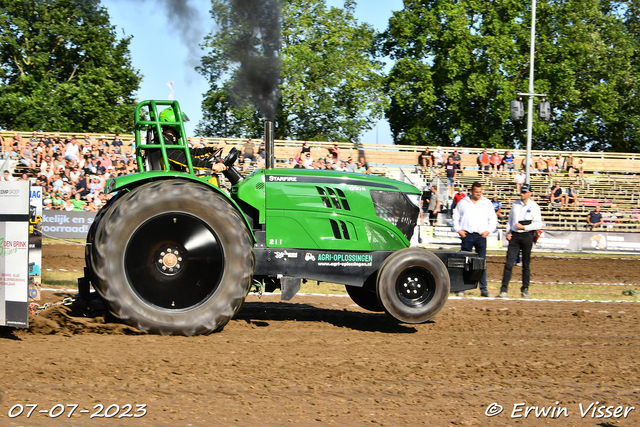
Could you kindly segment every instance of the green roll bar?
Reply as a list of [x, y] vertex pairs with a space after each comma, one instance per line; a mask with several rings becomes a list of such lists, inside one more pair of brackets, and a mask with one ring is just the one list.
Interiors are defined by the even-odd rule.
[[[188, 173], [193, 174], [193, 170], [192, 163], [182, 116], [182, 112], [178, 102], [174, 100], [147, 100], [139, 103], [136, 108], [134, 114], [135, 130], [136, 154], [138, 170], [148, 172], [144, 164], [141, 154], [142, 150], [159, 150], [162, 154], [162, 161], [166, 171], [170, 171], [170, 166], [167, 154], [167, 149], [179, 149], [184, 150], [188, 169]], [[169, 145], [165, 144], [161, 126], [165, 125], [178, 127], [180, 135], [179, 144]], [[174, 122], [160, 121], [158, 106], [169, 106], [173, 108], [177, 121]], [[154, 129], [157, 139], [157, 144], [147, 140], [145, 145], [141, 145], [141, 131], [146, 131], [150, 125]], [[148, 106], [149, 120], [144, 120], [141, 116], [141, 109]]]

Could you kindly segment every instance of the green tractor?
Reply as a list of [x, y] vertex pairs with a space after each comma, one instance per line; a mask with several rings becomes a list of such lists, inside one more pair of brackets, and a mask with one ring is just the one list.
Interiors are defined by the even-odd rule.
[[[272, 122], [266, 122], [267, 168], [256, 170], [244, 178], [232, 167], [239, 154], [234, 148], [222, 161], [229, 167], [223, 173], [232, 185], [229, 195], [215, 185], [211, 177], [193, 175], [180, 106], [177, 101], [143, 101], [135, 110], [136, 155], [140, 173], [114, 178], [108, 182], [107, 191], [115, 195], [98, 213], [87, 237], [85, 278], [80, 279], [80, 294], [88, 295], [90, 282], [111, 312], [136, 328], [153, 333], [191, 335], [220, 331], [239, 310], [253, 285], [265, 291], [281, 290], [282, 300], [289, 300], [298, 292], [302, 279], [343, 284], [354, 303], [367, 310], [386, 313], [401, 322], [420, 323], [428, 321], [442, 309], [450, 293], [475, 288], [485, 268], [485, 260], [470, 252], [432, 251], [409, 246], [419, 213], [420, 192], [415, 186], [385, 178], [347, 172], [274, 168]], [[188, 171], [172, 171], [168, 155], [171, 150], [185, 150]], [[166, 142], [162, 128], [168, 125], [179, 131], [179, 139]], [[161, 108], [173, 108], [172, 122], [161, 117]], [[140, 137], [146, 133], [146, 143]]]

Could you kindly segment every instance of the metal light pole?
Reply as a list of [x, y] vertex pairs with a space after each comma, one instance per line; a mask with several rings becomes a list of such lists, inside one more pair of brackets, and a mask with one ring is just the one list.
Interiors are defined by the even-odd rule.
[[528, 109], [527, 128], [527, 142], [526, 165], [526, 183], [530, 184], [530, 169], [531, 159], [532, 137], [533, 114], [534, 84], [534, 68], [535, 46], [536, 11], [536, 0], [532, 0], [531, 34], [530, 53], [530, 64], [529, 87]]

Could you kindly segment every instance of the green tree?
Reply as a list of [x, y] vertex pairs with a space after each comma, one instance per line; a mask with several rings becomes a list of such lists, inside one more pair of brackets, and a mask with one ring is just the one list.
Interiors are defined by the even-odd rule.
[[[381, 39], [382, 52], [392, 57], [396, 62], [385, 82], [385, 89], [392, 103], [386, 112], [396, 143], [501, 147], [524, 146], [526, 121], [513, 123], [509, 118], [509, 102], [520, 92], [528, 92], [530, 9], [530, 3], [510, 0], [406, 0], [404, 10], [395, 13]], [[537, 18], [535, 89], [537, 93], [546, 93], [554, 109], [551, 123], [534, 122], [534, 148], [546, 149], [637, 150], [637, 100], [628, 95], [637, 92], [637, 40], [630, 36], [624, 22], [624, 4], [606, 0], [545, 0], [538, 3]]]
[[[280, 139], [337, 140], [358, 141], [362, 132], [370, 128], [381, 115], [385, 102], [382, 92], [382, 65], [374, 56], [375, 31], [368, 25], [358, 23], [353, 16], [355, 1], [347, 0], [343, 9], [326, 7], [324, 0], [287, 0], [282, 3], [282, 47], [280, 51], [282, 70], [280, 77], [280, 97], [276, 113], [276, 137]], [[213, 1], [212, 14], [219, 28], [217, 32], [208, 36], [204, 46], [210, 51], [203, 59], [199, 71], [209, 79], [211, 89], [205, 96], [203, 107], [206, 116], [197, 129], [203, 134], [214, 136], [259, 136], [261, 126], [255, 127], [256, 116], [242, 102], [241, 95], [234, 92], [233, 88], [238, 72], [237, 64], [229, 60], [229, 51], [234, 39], [234, 28], [229, 25], [229, 9], [223, 1]], [[233, 132], [228, 134], [215, 132]]]
[[46, 131], [117, 132], [131, 131], [133, 127], [131, 119], [136, 102], [134, 94], [138, 89], [142, 76], [131, 65], [129, 49], [130, 37], [117, 41], [115, 27], [110, 25], [108, 13], [97, 0], [0, 0], [0, 106], [0, 127], [17, 131], [40, 130]]

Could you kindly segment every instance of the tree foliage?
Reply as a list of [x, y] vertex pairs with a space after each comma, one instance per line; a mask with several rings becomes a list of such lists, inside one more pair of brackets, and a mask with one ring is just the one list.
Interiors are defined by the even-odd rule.
[[[391, 100], [387, 114], [396, 143], [502, 147], [523, 146], [526, 138], [526, 121], [513, 123], [509, 118], [509, 101], [515, 98], [517, 92], [528, 92], [530, 31], [531, 17], [530, 3], [511, 0], [406, 0], [404, 10], [395, 13], [380, 40], [383, 52], [396, 61], [385, 81], [385, 89]], [[551, 123], [543, 123], [534, 118], [534, 148], [551, 149], [634, 151], [639, 149], [639, 85], [637, 24], [633, 24], [635, 4], [604, 0], [543, 0], [538, 2], [536, 23], [535, 92], [547, 94], [554, 110]]]
[[[347, 0], [343, 9], [326, 7], [324, 0], [285, 0], [282, 4], [282, 72], [280, 76], [280, 98], [276, 114], [276, 137], [280, 139], [345, 140], [357, 141], [364, 130], [369, 129], [382, 112], [385, 102], [381, 91], [382, 75], [382, 64], [376, 60], [374, 53], [375, 32], [369, 25], [357, 23], [353, 15], [355, 1]], [[211, 88], [205, 96], [203, 104], [204, 118], [197, 129], [203, 134], [213, 136], [259, 136], [261, 127], [255, 125], [260, 119], [254, 106], [248, 107], [238, 93], [232, 90], [238, 71], [237, 65], [229, 60], [229, 47], [234, 37], [234, 28], [226, 26], [229, 10], [226, 2], [214, 0], [212, 14], [219, 27], [217, 32], [206, 37], [205, 47], [210, 51], [203, 59], [199, 71], [208, 78]]]
[[97, 0], [0, 0], [0, 114], [0, 127], [16, 131], [39, 130], [47, 131], [122, 132], [131, 130], [133, 126], [131, 119], [135, 105], [134, 93], [138, 90], [142, 76], [131, 66], [129, 47], [130, 37], [117, 41], [115, 27], [110, 25], [108, 13]]

